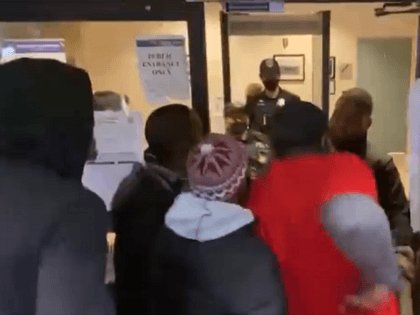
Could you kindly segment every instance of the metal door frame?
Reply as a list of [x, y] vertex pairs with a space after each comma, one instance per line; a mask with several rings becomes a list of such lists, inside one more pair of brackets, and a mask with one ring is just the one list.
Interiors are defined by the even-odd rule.
[[[330, 90], [329, 92], [330, 85], [329, 70], [330, 46], [330, 29], [331, 11], [323, 11], [319, 13], [322, 14], [322, 61], [323, 65], [322, 70], [322, 109], [329, 115]], [[231, 102], [231, 78], [230, 61], [229, 38], [229, 34], [228, 13], [222, 11], [220, 19], [221, 21], [222, 54], [223, 79], [224, 93], [224, 99], [225, 103]]]

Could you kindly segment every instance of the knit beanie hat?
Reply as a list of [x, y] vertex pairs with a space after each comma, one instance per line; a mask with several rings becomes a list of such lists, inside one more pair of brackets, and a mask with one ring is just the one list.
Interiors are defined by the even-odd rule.
[[229, 200], [236, 195], [241, 187], [245, 182], [246, 171], [247, 167], [247, 160], [246, 146], [229, 135], [215, 134], [211, 134], [190, 152], [187, 161], [188, 179], [194, 194], [198, 197], [208, 200], [214, 200], [225, 201]]

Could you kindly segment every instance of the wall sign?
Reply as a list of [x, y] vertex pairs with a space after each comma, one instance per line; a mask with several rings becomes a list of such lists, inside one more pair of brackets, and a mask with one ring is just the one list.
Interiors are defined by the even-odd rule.
[[59, 39], [57, 40], [50, 40], [46, 39], [40, 40], [35, 39], [21, 40], [4, 40], [1, 47], [1, 63], [9, 62], [10, 61], [21, 58], [48, 59], [54, 59], [66, 63], [66, 57], [64, 47], [64, 40]]
[[152, 103], [166, 103], [171, 100], [186, 100], [190, 99], [190, 91], [187, 58], [185, 50], [185, 38], [182, 36], [158, 36], [160, 37], [137, 38], [136, 43], [138, 58], [138, 68], [141, 81], [148, 101]]
[[352, 80], [353, 78], [353, 69], [352, 64], [346, 63], [342, 63], [340, 67], [340, 79], [343, 80]]

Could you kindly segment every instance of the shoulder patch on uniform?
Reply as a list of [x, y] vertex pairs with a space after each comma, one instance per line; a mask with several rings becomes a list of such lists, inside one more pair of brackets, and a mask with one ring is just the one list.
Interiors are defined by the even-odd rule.
[[280, 98], [277, 103], [278, 106], [284, 106], [285, 104], [285, 99], [284, 98]]

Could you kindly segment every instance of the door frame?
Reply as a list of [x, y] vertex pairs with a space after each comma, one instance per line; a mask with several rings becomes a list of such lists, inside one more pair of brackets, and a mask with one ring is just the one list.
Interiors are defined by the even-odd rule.
[[[331, 11], [321, 11], [322, 25], [322, 102], [322, 109], [328, 116], [330, 105], [330, 86], [329, 69], [330, 47], [330, 29]], [[221, 11], [220, 15], [221, 27], [222, 59], [224, 96], [225, 103], [232, 102], [231, 95], [231, 77], [230, 60], [229, 37], [229, 28], [228, 13]]]
[[157, 0], [149, 1], [150, 5], [139, 2], [130, 1], [126, 2], [114, 0], [102, 1], [38, 1], [24, 0], [0, 1], [0, 22], [77, 22], [104, 21], [108, 22], [117, 21], [187, 21], [189, 41], [192, 100], [192, 105], [202, 119], [204, 132], [208, 133], [210, 129], [208, 92], [207, 60], [204, 3], [197, 2], [187, 3], [181, 0], [171, 0], [171, 5]]
[[417, 35], [417, 39], [416, 46], [417, 44], [416, 51], [416, 73], [415, 78], [418, 79], [420, 78], [420, 14], [418, 20]]

